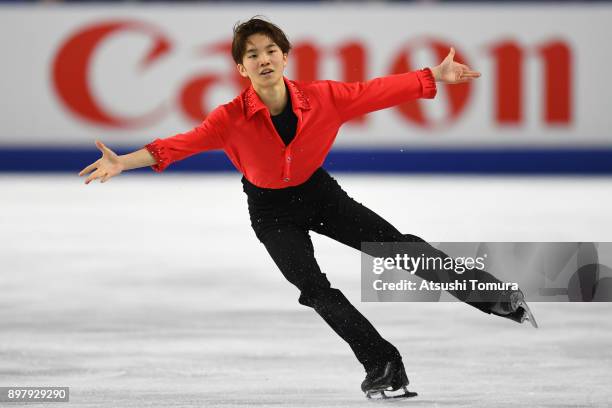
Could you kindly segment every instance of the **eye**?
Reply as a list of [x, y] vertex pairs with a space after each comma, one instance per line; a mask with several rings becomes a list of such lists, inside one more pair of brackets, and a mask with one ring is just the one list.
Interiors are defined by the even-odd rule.
[[256, 57], [256, 55], [252, 54], [248, 56], [248, 58], [252, 58], [251, 59]]

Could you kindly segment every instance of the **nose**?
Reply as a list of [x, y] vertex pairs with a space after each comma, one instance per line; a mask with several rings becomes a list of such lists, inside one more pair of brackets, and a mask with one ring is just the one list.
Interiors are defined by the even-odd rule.
[[259, 61], [260, 66], [265, 66], [269, 64], [270, 63], [270, 59], [267, 53], [263, 53], [260, 58]]

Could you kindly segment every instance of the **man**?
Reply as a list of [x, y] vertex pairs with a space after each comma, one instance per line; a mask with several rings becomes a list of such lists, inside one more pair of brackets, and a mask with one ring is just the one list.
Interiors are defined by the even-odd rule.
[[[454, 48], [437, 67], [372, 80], [362, 83], [344, 83], [332, 81], [318, 81], [308, 84], [297, 83], [283, 77], [291, 45], [283, 31], [274, 24], [258, 18], [253, 18], [234, 27], [232, 55], [240, 75], [250, 80], [251, 86], [229, 103], [219, 106], [197, 128], [165, 139], [157, 139], [140, 150], [120, 157], [98, 141], [97, 145], [104, 157], [82, 170], [81, 175], [94, 171], [86, 180], [86, 184], [98, 178], [104, 182], [128, 169], [150, 166], [159, 173], [173, 162], [206, 150], [223, 149], [234, 165], [243, 175], [242, 182], [247, 198], [253, 230], [285, 277], [300, 290], [299, 302], [314, 309], [351, 348], [368, 373], [360, 388], [368, 395], [404, 388], [404, 396], [417, 395], [406, 390], [408, 381], [399, 351], [381, 336], [338, 289], [332, 288], [316, 261], [309, 231], [320, 233], [359, 250], [362, 242], [425, 242], [416, 236], [403, 234], [381, 217], [351, 198], [321, 166], [342, 124], [354, 117], [419, 98], [433, 98], [436, 93], [436, 81], [452, 84], [467, 82], [479, 77], [480, 73], [454, 61]], [[521, 322], [527, 314], [520, 291], [489, 302], [470, 302], [469, 293], [452, 293], [486, 312], [500, 314]], [[482, 280], [497, 281], [491, 275], [481, 271], [470, 271], [472, 277]], [[436, 281], [445, 276], [421, 272], [416, 275]]]

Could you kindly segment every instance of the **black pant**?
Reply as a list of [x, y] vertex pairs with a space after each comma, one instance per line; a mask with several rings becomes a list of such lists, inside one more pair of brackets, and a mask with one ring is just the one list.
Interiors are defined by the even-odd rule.
[[[319, 168], [306, 182], [298, 186], [281, 189], [261, 189], [242, 178], [244, 190], [247, 195], [251, 223], [257, 237], [263, 244], [287, 280], [300, 289], [299, 303], [314, 309], [329, 325], [333, 330], [349, 344], [358, 359], [367, 370], [377, 362], [400, 357], [396, 348], [380, 336], [371, 324], [347, 299], [338, 289], [332, 288], [324, 273], [320, 269], [314, 256], [314, 251], [309, 231], [314, 231], [359, 250], [362, 242], [425, 242], [416, 236], [402, 234], [390, 223], [350, 197], [324, 169]], [[426, 276], [417, 271], [417, 275], [425, 279], [436, 281], [451, 280], [446, 271], [428, 272]], [[484, 281], [498, 281], [487, 273], [475, 270], [464, 273], [463, 278], [475, 278]], [[486, 312], [488, 303], [469, 302]], [[465, 302], [470, 293], [452, 293]], [[428, 246], [432, 253], [442, 254], [434, 248]]]

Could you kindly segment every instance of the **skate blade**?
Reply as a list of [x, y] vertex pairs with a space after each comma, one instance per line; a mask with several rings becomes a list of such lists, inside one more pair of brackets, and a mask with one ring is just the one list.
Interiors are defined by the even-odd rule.
[[524, 311], [523, 317], [521, 321], [522, 324], [525, 321], [529, 321], [535, 329], [539, 327], [535, 319], [535, 318], [530, 309], [524, 300], [520, 302], [519, 303], [519, 307], [523, 309]]
[[418, 395], [416, 392], [412, 392], [408, 391], [407, 387], [403, 386], [399, 394], [390, 394], [393, 392], [391, 391], [382, 390], [378, 391], [366, 391], [366, 397], [371, 400], [381, 400], [398, 399], [402, 399], [415, 397]]

